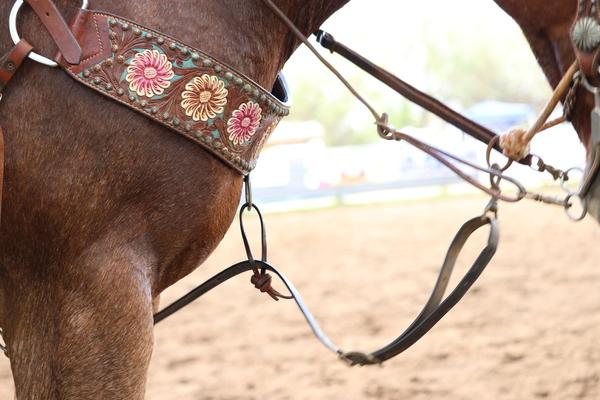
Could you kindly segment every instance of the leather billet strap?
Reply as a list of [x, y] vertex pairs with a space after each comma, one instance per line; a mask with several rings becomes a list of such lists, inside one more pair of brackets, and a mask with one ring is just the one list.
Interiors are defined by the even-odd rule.
[[60, 54], [55, 59], [75, 80], [169, 128], [181, 135], [203, 146], [245, 176], [254, 168], [262, 146], [283, 117], [289, 114], [289, 108], [285, 103], [287, 95], [282, 79], [278, 79], [273, 93], [278, 94], [279, 99], [236, 70], [205, 53], [170, 37], [123, 18], [102, 12], [80, 10], [71, 24], [71, 29], [82, 49], [82, 59], [80, 63], [73, 64]]
[[65, 59], [72, 64], [77, 64], [81, 61], [82, 53], [81, 48], [60, 12], [51, 0], [25, 0], [32, 8], [48, 31]]
[[5, 88], [12, 79], [21, 66], [23, 62], [27, 57], [33, 48], [27, 41], [23, 39], [18, 43], [6, 54], [0, 58], [0, 96]]

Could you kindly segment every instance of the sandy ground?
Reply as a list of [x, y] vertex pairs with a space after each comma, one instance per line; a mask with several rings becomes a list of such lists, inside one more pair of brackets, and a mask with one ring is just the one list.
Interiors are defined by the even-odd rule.
[[[342, 400], [375, 399], [455, 400], [600, 399], [600, 227], [590, 220], [577, 224], [569, 222], [559, 209], [523, 203], [517, 206], [503, 205], [501, 210], [502, 244], [495, 259], [467, 297], [418, 344], [383, 367], [349, 368], [337, 360], [314, 339], [293, 303], [274, 302], [254, 290], [243, 276], [223, 286], [156, 329], [156, 346], [150, 372], [147, 398], [153, 400], [244, 400], [259, 399], [288, 400], [329, 399]], [[460, 223], [479, 212], [485, 201], [480, 198], [429, 201], [423, 204], [360, 207], [266, 216], [270, 239], [270, 261], [281, 268], [295, 282], [325, 330], [344, 349], [372, 349], [392, 339], [405, 328], [427, 298], [446, 247]], [[222, 245], [204, 266], [164, 294], [163, 305], [234, 261], [242, 260], [243, 249], [235, 223]], [[8, 362], [0, 358], [0, 399], [11, 399], [13, 391]], [[486, 237], [483, 233], [468, 250], [457, 273], [463, 271]]]

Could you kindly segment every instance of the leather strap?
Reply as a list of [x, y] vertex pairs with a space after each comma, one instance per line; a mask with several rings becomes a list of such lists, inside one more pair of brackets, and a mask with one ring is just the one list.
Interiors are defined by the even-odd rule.
[[24, 0], [29, 4], [40, 19], [54, 40], [62, 55], [67, 62], [71, 64], [79, 64], [82, 58], [82, 50], [75, 37], [69, 28], [66, 22], [59, 11], [51, 0]]
[[[577, 14], [575, 21], [571, 29], [573, 50], [574, 50], [580, 69], [590, 83], [596, 85], [600, 85], [600, 73], [598, 69], [600, 62], [600, 46], [594, 42], [589, 42], [589, 47], [581, 42], [578, 45], [578, 41], [585, 39], [590, 40], [596, 32], [594, 30], [600, 20], [598, 8], [591, 2], [580, 0]], [[579, 37], [575, 37], [577, 34], [579, 30]]]
[[33, 48], [26, 40], [23, 39], [13, 47], [7, 54], [0, 58], [0, 98], [4, 89], [12, 79]]
[[[343, 44], [336, 41], [332, 35], [319, 29], [316, 35], [319, 43], [325, 48], [329, 50], [333, 53], [337, 53], [385, 84], [410, 101], [418, 105], [476, 139], [486, 144], [486, 145], [495, 140], [494, 148], [500, 152], [502, 151], [496, 140], [497, 136], [494, 132], [472, 120], [453, 110], [438, 100], [412, 86], [388, 71], [376, 65], [367, 59]], [[531, 165], [532, 160], [532, 156], [529, 155], [518, 162], [525, 165]]]
[[[386, 346], [372, 353], [365, 353], [357, 351], [349, 352], [343, 351], [333, 343], [321, 328], [292, 283], [274, 267], [270, 265], [264, 260], [249, 260], [238, 263], [214, 276], [181, 298], [154, 315], [154, 324], [160, 322], [216, 287], [232, 278], [245, 272], [257, 270], [269, 271], [275, 274], [285, 285], [317, 338], [329, 349], [350, 365], [366, 365], [379, 364], [401, 353], [413, 345], [430, 330], [460, 301], [475, 282], [489, 263], [497, 249], [499, 241], [499, 228], [496, 220], [485, 216], [478, 216], [466, 222], [460, 229], [453, 240], [448, 250], [432, 292], [429, 299], [413, 323], [395, 340]], [[487, 244], [468, 271], [449, 295], [443, 298], [457, 260], [469, 238], [478, 230], [487, 225], [491, 226]]]

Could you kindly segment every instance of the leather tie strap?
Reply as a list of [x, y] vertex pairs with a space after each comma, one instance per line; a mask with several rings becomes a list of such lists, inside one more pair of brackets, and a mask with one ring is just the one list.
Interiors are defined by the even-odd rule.
[[33, 48], [26, 40], [23, 39], [12, 48], [9, 52], [0, 59], [0, 99], [4, 89], [12, 79]]
[[24, 0], [29, 4], [40, 19], [54, 40], [62, 55], [67, 62], [74, 65], [80, 63], [82, 58], [82, 50], [75, 37], [69, 28], [66, 22], [54, 4], [51, 0]]

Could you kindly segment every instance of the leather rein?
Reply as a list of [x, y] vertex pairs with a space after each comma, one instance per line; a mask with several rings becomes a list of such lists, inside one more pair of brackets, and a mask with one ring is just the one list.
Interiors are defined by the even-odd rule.
[[[196, 142], [245, 176], [245, 204], [240, 208], [239, 221], [247, 259], [221, 272], [154, 316], [154, 324], [160, 322], [217, 286], [242, 273], [252, 272], [251, 281], [254, 286], [274, 299], [294, 299], [316, 337], [330, 350], [349, 365], [379, 364], [403, 352], [419, 340], [458, 303], [481, 274], [496, 252], [499, 241], [497, 210], [499, 201], [516, 202], [526, 198], [561, 206], [569, 213], [574, 199], [579, 199], [584, 207], [581, 215], [571, 217], [578, 221], [585, 217], [585, 195], [600, 168], [600, 151], [594, 151], [585, 174], [584, 183], [576, 193], [568, 191], [563, 199], [529, 192], [521, 183], [505, 174], [513, 159], [501, 166], [491, 161], [491, 151], [504, 151], [502, 138], [484, 127], [458, 113], [379, 67], [321, 31], [317, 33], [318, 41], [329, 50], [340, 54], [385, 83], [405, 97], [488, 145], [487, 166], [482, 167], [427, 144], [390, 126], [386, 114], [379, 113], [315, 50], [305, 37], [271, 0], [263, 0], [264, 4], [272, 10], [299, 40], [305, 43], [315, 54], [373, 114], [379, 135], [384, 139], [405, 141], [441, 162], [466, 181], [488, 194], [491, 199], [481, 214], [466, 222], [459, 230], [450, 245], [429, 299], [411, 325], [391, 343], [373, 352], [345, 351], [336, 346], [322, 330], [292, 283], [274, 267], [268, 264], [266, 231], [261, 213], [253, 202], [249, 176], [262, 145], [281, 117], [287, 115], [287, 107], [243, 75], [199, 50], [121, 17], [99, 12], [86, 12], [87, 0], [71, 25], [66, 23], [51, 0], [25, 0], [40, 18], [53, 38], [60, 52], [55, 62], [32, 52], [32, 46], [16, 34], [15, 17], [24, 0], [18, 0], [11, 14], [11, 35], [17, 44], [0, 61], [0, 100], [4, 89], [27, 57], [50, 66], [60, 65], [77, 81]], [[234, 105], [242, 104], [253, 110], [260, 109], [265, 131], [252, 132], [259, 138], [248, 153], [243, 153], [225, 139], [206, 138], [196, 127], [202, 122], [187, 114], [189, 110], [179, 110], [134, 91], [134, 82], [122, 82], [125, 69], [134, 75], [126, 61], [132, 44], [138, 45], [147, 42], [160, 49], [157, 56], [148, 48], [141, 57], [165, 57], [173, 61], [173, 74], [183, 78], [211, 74], [207, 83], [215, 83], [211, 76], [228, 82]], [[535, 126], [527, 133], [531, 136], [571, 117], [577, 89], [582, 81], [599, 98], [598, 90], [587, 82], [598, 82], [586, 73], [586, 68], [574, 68], [561, 82]], [[487, 244], [455, 288], [444, 298], [458, 255], [473, 233], [486, 226], [490, 226]], [[243, 224], [245, 212], [253, 210], [257, 213], [261, 226], [262, 251], [260, 260], [254, 258]], [[514, 160], [542, 172], [547, 172], [564, 187], [572, 170], [563, 171], [546, 164], [540, 157], [528, 153]], [[489, 175], [490, 187], [482, 184], [460, 168], [457, 163]], [[547, 122], [549, 114], [562, 99], [566, 114], [558, 121]], [[289, 291], [289, 295], [282, 294], [273, 288], [270, 272], [278, 277]], [[169, 87], [169, 97], [193, 91], [192, 86]], [[91, 25], [97, 30], [99, 25], [104, 35], [95, 43], [88, 31]], [[502, 180], [516, 187], [515, 194], [505, 194], [500, 185]], [[594, 145], [600, 144], [600, 140], [593, 134]], [[105, 49], [105, 54], [99, 54], [98, 47]], [[598, 56], [593, 71], [597, 74]], [[0, 139], [0, 157], [4, 153]]]

